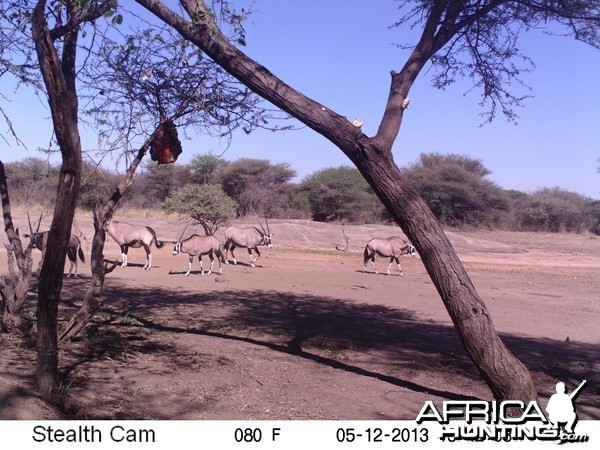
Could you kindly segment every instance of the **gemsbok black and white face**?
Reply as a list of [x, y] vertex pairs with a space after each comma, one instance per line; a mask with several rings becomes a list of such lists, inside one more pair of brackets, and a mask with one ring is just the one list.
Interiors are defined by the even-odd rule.
[[181, 245], [182, 247], [181, 241], [177, 241], [179, 242], [175, 242], [174, 247], [172, 253], [174, 256], [181, 252]]
[[267, 246], [268, 248], [272, 248], [272, 235], [270, 234], [263, 234], [263, 245]]

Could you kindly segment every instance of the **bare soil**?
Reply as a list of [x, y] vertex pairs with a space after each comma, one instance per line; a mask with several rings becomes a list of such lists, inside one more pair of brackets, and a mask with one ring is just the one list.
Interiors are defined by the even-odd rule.
[[[131, 249], [128, 268], [118, 268], [106, 278], [104, 306], [91, 325], [75, 341], [64, 344], [59, 358], [68, 415], [37, 400], [32, 384], [36, 353], [31, 340], [0, 334], [0, 419], [45, 419], [65, 417], [115, 419], [414, 419], [426, 400], [459, 399], [492, 399], [489, 391], [465, 353], [443, 305], [419, 258], [402, 257], [403, 278], [393, 265], [391, 275], [385, 275], [388, 261], [376, 260], [380, 275], [363, 271], [362, 251], [369, 238], [402, 235], [398, 227], [378, 225], [346, 226], [350, 246], [345, 253], [334, 249], [343, 242], [342, 226], [295, 220], [270, 222], [275, 248], [263, 249], [256, 268], [250, 267], [246, 249], [237, 249], [238, 266], [224, 265], [222, 274], [201, 275], [196, 261], [190, 276], [186, 277], [187, 255], [171, 256], [171, 244], [153, 252], [153, 270], [143, 271], [144, 255], [142, 249]], [[497, 330], [510, 350], [530, 368], [544, 405], [559, 379], [572, 389], [585, 379], [589, 382], [575, 402], [580, 419], [600, 419], [600, 238], [588, 235], [479, 232], [447, 232], [491, 314]], [[90, 280], [89, 266], [80, 263], [80, 279], [65, 278], [60, 314], [63, 323], [74, 313]], [[146, 223], [156, 229], [160, 240], [174, 241], [182, 231], [180, 223], [154, 219], [130, 219], [132, 223]], [[88, 260], [92, 230], [83, 217], [77, 220]], [[108, 260], [120, 260], [119, 249], [111, 239], [104, 254]], [[34, 315], [36, 295], [33, 285], [27, 310]], [[0, 270], [6, 273], [6, 258], [0, 254]]]

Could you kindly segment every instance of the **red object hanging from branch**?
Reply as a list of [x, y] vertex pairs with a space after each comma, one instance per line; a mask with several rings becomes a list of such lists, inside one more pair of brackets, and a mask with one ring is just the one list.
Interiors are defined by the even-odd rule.
[[171, 120], [166, 120], [159, 125], [151, 144], [150, 154], [153, 161], [157, 161], [160, 164], [167, 164], [174, 163], [182, 152], [182, 146], [178, 136], [176, 127]]

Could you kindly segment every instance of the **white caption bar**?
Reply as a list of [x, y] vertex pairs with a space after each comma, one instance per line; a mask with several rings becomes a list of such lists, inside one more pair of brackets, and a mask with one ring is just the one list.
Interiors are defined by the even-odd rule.
[[[424, 423], [418, 426], [415, 421], [0, 421], [0, 438], [3, 448], [33, 449], [148, 449], [182, 450], [193, 449], [279, 449], [283, 450], [356, 449], [463, 448], [554, 448], [561, 441], [545, 439], [519, 432], [493, 429], [489, 426], [481, 425], [469, 425], [462, 429], [460, 423], [445, 425]], [[577, 436], [587, 436], [569, 446], [575, 450], [597, 447], [600, 437], [600, 421], [580, 421], [577, 425]], [[474, 430], [479, 426], [484, 430]]]

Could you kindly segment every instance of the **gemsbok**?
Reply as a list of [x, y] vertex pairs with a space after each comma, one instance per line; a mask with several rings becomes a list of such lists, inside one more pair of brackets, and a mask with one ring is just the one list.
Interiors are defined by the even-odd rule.
[[374, 270], [376, 274], [380, 273], [375, 269], [375, 256], [389, 257], [390, 261], [388, 267], [387, 274], [390, 275], [390, 269], [394, 261], [396, 262], [400, 275], [403, 276], [399, 258], [402, 254], [411, 254], [414, 258], [416, 255], [416, 251], [413, 245], [401, 238], [392, 236], [385, 239], [377, 238], [371, 239], [367, 244], [364, 251], [364, 272], [367, 272], [367, 264], [370, 259]]
[[[80, 240], [76, 235], [71, 234], [67, 247], [67, 256], [70, 262], [70, 268], [67, 277], [78, 277], [78, 263], [77, 256], [83, 262], [85, 262], [85, 256], [81, 246]], [[24, 238], [30, 238], [30, 246], [35, 249], [39, 249], [42, 253], [42, 262], [44, 258], [46, 250], [46, 245], [49, 231], [39, 232], [39, 229], [42, 217], [40, 214], [40, 219], [38, 222], [36, 232], [33, 231], [30, 219], [28, 213], [28, 219], [30, 231], [30, 234], [24, 234]]]
[[111, 219], [104, 230], [119, 244], [121, 250], [122, 262], [121, 267], [127, 267], [128, 263], [127, 254], [129, 248], [138, 248], [143, 247], [146, 253], [146, 259], [143, 269], [150, 270], [152, 265], [151, 245], [154, 243], [159, 250], [167, 244], [158, 240], [155, 232], [150, 226], [138, 226], [123, 222], [119, 222]]
[[[224, 245], [225, 255], [225, 262], [229, 265], [228, 256], [228, 252], [231, 251], [234, 264], [238, 264], [234, 254], [235, 247], [243, 247], [247, 248], [250, 258], [250, 265], [255, 268], [255, 262], [261, 255], [258, 246], [263, 245], [272, 248], [272, 236], [269, 229], [268, 223], [265, 218], [267, 230], [260, 224], [262, 231], [255, 226], [249, 227], [239, 227], [233, 226], [228, 228], [225, 232], [225, 237], [226, 241]], [[253, 257], [252, 250], [256, 251], [256, 257]]]
[[212, 272], [214, 261], [214, 255], [216, 255], [219, 263], [219, 273], [222, 273], [222, 265], [221, 263], [224, 258], [219, 240], [213, 236], [203, 236], [195, 234], [182, 241], [180, 236], [178, 241], [174, 242], [173, 255], [177, 255], [179, 253], [186, 253], [189, 255], [187, 276], [190, 274], [194, 256], [198, 256], [198, 259], [201, 271], [201, 275], [205, 274], [202, 265], [202, 255], [208, 255], [210, 260], [210, 267], [207, 273], [209, 276]]

